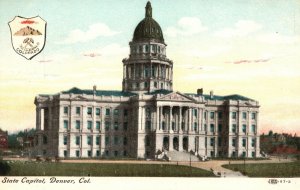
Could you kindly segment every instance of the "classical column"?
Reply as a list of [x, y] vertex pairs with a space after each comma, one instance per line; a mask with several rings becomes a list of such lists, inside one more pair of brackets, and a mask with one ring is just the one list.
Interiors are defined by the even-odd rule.
[[146, 118], [145, 111], [145, 107], [141, 107], [142, 109], [141, 123], [142, 130], [145, 130], [145, 124]]
[[182, 108], [180, 105], [179, 110], [179, 126], [178, 124], [179, 129], [179, 133], [182, 133]]
[[159, 124], [159, 107], [157, 104], [156, 109], [156, 130], [155, 128], [156, 131], [160, 129]]
[[125, 65], [123, 65], [123, 79], [127, 78], [126, 77], [126, 76], [125, 73], [126, 75], [125, 69]]
[[172, 113], [172, 106], [170, 106], [170, 110], [169, 115], [170, 113], [169, 118], [169, 130], [168, 128], [169, 132], [172, 131], [173, 131], [172, 128], [172, 118], [173, 120]]
[[163, 114], [163, 106], [161, 106], [159, 107], [160, 111], [160, 116], [159, 129], [162, 130]]
[[202, 132], [202, 119], [201, 115], [202, 113], [202, 109], [200, 108], [198, 108], [198, 134], [201, 130]]
[[41, 130], [41, 108], [37, 107], [36, 110], [36, 128], [37, 130]]
[[191, 131], [192, 123], [192, 108], [189, 107], [188, 109], [189, 119], [188, 126], [188, 130]]

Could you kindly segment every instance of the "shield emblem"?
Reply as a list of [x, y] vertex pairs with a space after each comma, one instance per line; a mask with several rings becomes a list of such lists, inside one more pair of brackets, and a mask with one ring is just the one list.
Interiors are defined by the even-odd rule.
[[38, 16], [30, 18], [26, 18], [18, 16], [16, 16], [13, 20], [8, 23], [10, 28], [12, 45], [16, 53], [24, 57], [29, 60], [31, 60], [31, 59], [42, 51], [45, 45], [46, 35], [46, 23], [42, 18]]

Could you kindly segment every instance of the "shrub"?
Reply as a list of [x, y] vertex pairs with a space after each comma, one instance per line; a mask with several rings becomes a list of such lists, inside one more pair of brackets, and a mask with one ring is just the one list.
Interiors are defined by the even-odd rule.
[[0, 162], [0, 174], [1, 176], [6, 175], [10, 172], [11, 168], [9, 164], [7, 162], [1, 161]]

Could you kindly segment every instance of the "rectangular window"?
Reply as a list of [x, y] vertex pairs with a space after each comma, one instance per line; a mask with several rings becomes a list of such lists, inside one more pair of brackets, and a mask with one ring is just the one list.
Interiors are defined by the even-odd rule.
[[222, 124], [218, 124], [218, 132], [222, 132]]
[[106, 108], [105, 113], [106, 116], [109, 116], [110, 114], [110, 109], [108, 108]]
[[114, 138], [114, 145], [118, 145], [119, 141], [118, 137], [116, 135]]
[[90, 150], [87, 151], [88, 157], [92, 157], [92, 151]]
[[123, 126], [124, 131], [127, 131], [128, 125], [128, 124], [129, 123], [125, 122], [124, 121]]
[[246, 153], [247, 152], [243, 151], [242, 156], [244, 159], [246, 157]]
[[124, 114], [123, 112], [124, 116], [128, 116], [128, 110], [126, 109], [124, 109]]
[[92, 143], [92, 136], [87, 136], [87, 145], [91, 145]]
[[64, 107], [64, 114], [68, 114], [68, 107]]
[[87, 121], [87, 129], [91, 130], [92, 128], [92, 121]]
[[100, 143], [100, 137], [98, 135], [96, 138], [96, 145], [99, 145]]
[[246, 147], [246, 139], [242, 139], [242, 146], [245, 147]]
[[64, 145], [67, 145], [67, 136], [64, 136]]
[[214, 157], [215, 156], [214, 151], [211, 151], [210, 154], [211, 157]]
[[210, 138], [210, 146], [214, 146], [215, 140], [214, 138]]
[[210, 132], [214, 132], [214, 124], [210, 124]]
[[194, 116], [197, 117], [197, 109], [194, 109]]
[[87, 113], [88, 115], [92, 115], [92, 107], [88, 107], [87, 109]]
[[[194, 131], [197, 131], [198, 126], [197, 122], [194, 122]], [[175, 123], [174, 122], [174, 124], [175, 124]]]
[[204, 119], [207, 119], [207, 112], [205, 110], [204, 115]]
[[235, 133], [236, 133], [236, 124], [232, 124], [232, 132]]
[[145, 140], [146, 142], [146, 146], [150, 146], [150, 139], [147, 135]]
[[242, 116], [243, 119], [247, 119], [247, 114], [248, 113], [244, 112], [243, 111]]
[[163, 120], [162, 125], [162, 130], [165, 130], [165, 122]]
[[108, 136], [106, 136], [105, 139], [105, 145], [109, 145], [109, 142], [110, 140]]
[[96, 156], [99, 157], [100, 157], [100, 151], [98, 149], [96, 152]]
[[75, 144], [78, 145], [80, 145], [80, 136], [76, 136], [76, 140]]
[[[147, 130], [151, 130], [151, 121], [146, 121], [146, 128]], [[173, 125], [173, 123], [171, 124]], [[174, 124], [175, 124], [175, 123], [174, 122]], [[172, 126], [172, 127], [173, 127], [174, 126]]]
[[79, 115], [80, 115], [80, 111], [81, 111], [80, 107], [76, 107], [76, 114]]
[[236, 112], [232, 112], [232, 119], [236, 119]]
[[254, 120], [256, 119], [256, 113], [253, 112], [251, 115], [251, 119]]
[[214, 119], [215, 116], [214, 115], [215, 113], [214, 112], [210, 112], [210, 119]]
[[127, 144], [127, 137], [124, 137], [123, 140], [123, 145], [126, 146]]
[[109, 151], [107, 150], [105, 150], [105, 156], [109, 157], [107, 156], [109, 156]]
[[114, 151], [114, 156], [117, 157], [118, 155], [118, 151]]
[[80, 128], [80, 120], [76, 120], [76, 122], [75, 126], [78, 131]]
[[119, 115], [119, 109], [114, 109], [114, 115], [117, 116]]
[[251, 125], [251, 132], [254, 133], [255, 133], [256, 129], [255, 131], [256, 126], [255, 125]]
[[218, 112], [218, 119], [222, 119], [222, 112]]
[[253, 158], [255, 157], [255, 153], [254, 150], [251, 154]]
[[246, 124], [243, 124], [242, 127], [242, 132], [245, 133], [246, 133]]
[[68, 120], [64, 120], [64, 129], [68, 129]]
[[222, 140], [221, 137], [218, 137], [218, 145], [220, 148], [222, 144]]
[[100, 116], [100, 108], [96, 108], [96, 115], [99, 116]]
[[64, 157], [67, 157], [67, 150], [64, 150]]
[[101, 125], [100, 121], [96, 121], [96, 130], [99, 131], [100, 129], [100, 125]]
[[207, 131], [207, 124], [204, 124], [204, 130]]
[[110, 128], [110, 122], [109, 121], [105, 121], [105, 130], [109, 130]]
[[80, 151], [78, 150], [76, 150], [76, 157], [80, 157]]
[[254, 138], [252, 138], [251, 145], [253, 147], [255, 147], [256, 141], [256, 139]]
[[118, 131], [117, 130], [119, 129], [119, 125], [118, 122], [114, 122], [114, 130]]
[[234, 151], [232, 151], [232, 157], [236, 157], [236, 152]]
[[232, 139], [232, 146], [235, 147], [236, 145], [236, 139]]

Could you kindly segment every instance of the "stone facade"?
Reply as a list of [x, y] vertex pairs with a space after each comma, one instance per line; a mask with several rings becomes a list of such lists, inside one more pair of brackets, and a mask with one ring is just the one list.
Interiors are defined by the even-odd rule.
[[122, 91], [109, 91], [97, 90], [95, 85], [92, 91], [75, 88], [52, 95], [39, 95], [35, 97], [36, 113], [36, 125], [35, 154], [44, 156], [75, 157], [81, 158], [90, 157], [107, 157], [155, 158], [157, 153], [163, 151], [169, 151], [192, 152], [200, 156], [217, 157], [260, 157], [258, 127], [259, 105], [257, 101], [239, 95], [217, 96], [212, 92], [208, 95], [203, 94], [203, 90], [199, 88], [195, 94], [177, 92], [173, 91], [173, 62], [166, 57], [166, 45], [163, 39], [163, 35], [160, 27], [152, 17], [152, 5], [148, 2], [146, 6], [146, 18], [140, 22], [135, 30], [133, 39], [130, 43], [130, 57], [123, 59], [123, 74]]

